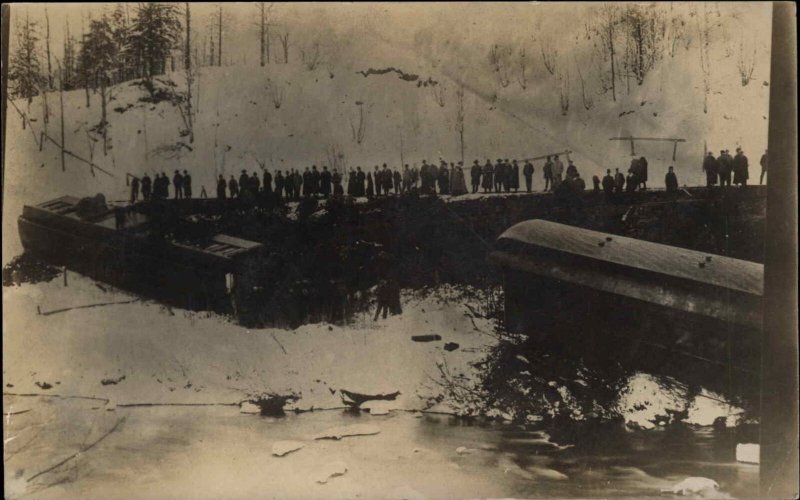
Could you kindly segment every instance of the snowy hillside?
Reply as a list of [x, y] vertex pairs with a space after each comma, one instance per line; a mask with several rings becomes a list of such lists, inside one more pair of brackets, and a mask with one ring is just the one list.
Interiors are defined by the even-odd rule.
[[[88, 166], [68, 156], [62, 173], [58, 147], [48, 142], [40, 152], [36, 140], [43, 122], [41, 97], [15, 103], [31, 117], [34, 132], [23, 130], [21, 117], [10, 106], [7, 132], [4, 227], [11, 228], [24, 203], [38, 202], [61, 194], [90, 195], [103, 191], [110, 200], [126, 199], [125, 173], [192, 171], [197, 193], [203, 185], [212, 196], [215, 176], [261, 169], [259, 163], [273, 171], [317, 164], [371, 167], [385, 162], [393, 167], [441, 158], [457, 162], [461, 156], [457, 130], [458, 90], [463, 84], [465, 163], [474, 159], [525, 158], [568, 149], [586, 179], [609, 168], [626, 168], [630, 160], [630, 143], [608, 139], [626, 135], [685, 138], [672, 161], [672, 143], [637, 142], [636, 154], [649, 158], [652, 185], [661, 185], [666, 165], [675, 164], [681, 184], [701, 184], [700, 162], [705, 145], [714, 150], [742, 146], [751, 159], [751, 176], [766, 145], [769, 60], [769, 31], [747, 33], [757, 55], [752, 80], [742, 87], [737, 67], [739, 23], [762, 27], [769, 24], [769, 5], [718, 6], [726, 11], [709, 43], [711, 66], [710, 94], [705, 114], [699, 42], [691, 42], [695, 21], [688, 8], [671, 15], [687, 22], [687, 40], [671, 54], [664, 54], [640, 85], [630, 81], [630, 93], [620, 88], [615, 102], [597, 88], [591, 45], [578, 25], [554, 39], [552, 22], [532, 28], [525, 88], [512, 73], [505, 87], [485, 59], [492, 41], [458, 40], [446, 33], [420, 31], [413, 42], [396, 40], [373, 23], [362, 30], [335, 59], [310, 70], [300, 59], [286, 64], [201, 67], [192, 93], [195, 112], [194, 141], [189, 143], [179, 108], [169, 102], [142, 102], [149, 94], [133, 81], [114, 86], [109, 107], [110, 150], [104, 156], [99, 138], [88, 133], [100, 120], [100, 94], [92, 94], [89, 108], [82, 89], [64, 93], [66, 148], [113, 173], [91, 172]], [[538, 48], [546, 35], [560, 48], [561, 71], [552, 76], [544, 66]], [[59, 94], [47, 95], [51, 114], [47, 132], [59, 137]], [[185, 92], [185, 75], [180, 71], [161, 76], [159, 86]], [[20, 251], [18, 242], [3, 240], [4, 263]], [[562, 111], [558, 95], [568, 77], [569, 110]], [[470, 42], [483, 44], [468, 54], [463, 47]], [[551, 21], [564, 20], [564, 11], [555, 9]], [[397, 68], [383, 74], [369, 73], [369, 69]], [[535, 188], [542, 188], [538, 161]], [[583, 93], [577, 70], [585, 81]], [[587, 110], [585, 95], [592, 103]]]

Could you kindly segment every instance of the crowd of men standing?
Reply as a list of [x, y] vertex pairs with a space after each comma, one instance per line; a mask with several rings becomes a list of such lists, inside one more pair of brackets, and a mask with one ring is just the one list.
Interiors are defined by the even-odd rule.
[[[718, 184], [722, 187], [727, 186], [731, 186], [731, 183], [741, 186], [746, 186], [749, 179], [749, 161], [742, 148], [737, 148], [735, 157], [730, 155], [729, 150], [721, 150], [719, 156], [715, 158], [713, 152], [709, 151], [703, 161], [702, 168], [706, 175], [706, 184], [709, 189]], [[759, 184], [763, 183], [764, 175], [766, 174], [768, 165], [768, 152], [766, 149], [761, 158], [760, 162], [762, 169], [760, 177]]]
[[[347, 194], [351, 196], [371, 198], [405, 193], [414, 190], [422, 194], [462, 195], [468, 193], [463, 162], [449, 164], [442, 159], [438, 166], [423, 160], [420, 168], [404, 165], [402, 170], [376, 165], [372, 171], [358, 167], [344, 175], [334, 168], [311, 166], [301, 172], [296, 169], [278, 170], [273, 177], [270, 171], [264, 169], [262, 176], [242, 170], [238, 178], [231, 174], [228, 180], [220, 174], [215, 185], [217, 199], [256, 197], [260, 194], [277, 195], [278, 199], [297, 200], [303, 198]], [[531, 160], [524, 160], [523, 166], [519, 160], [497, 159], [494, 163], [487, 159], [483, 166], [475, 159], [468, 173], [472, 193], [503, 193], [518, 192], [520, 188], [520, 173], [524, 179], [526, 192], [532, 192], [535, 168]], [[176, 170], [171, 180], [163, 172], [152, 179], [146, 173], [141, 179], [131, 176], [131, 203], [138, 201], [140, 192], [144, 200], [169, 198], [169, 187], [172, 183], [175, 199], [192, 198], [192, 179], [187, 170]], [[723, 186], [734, 184], [745, 186], [749, 177], [748, 160], [741, 148], [737, 148], [735, 157], [730, 156], [727, 150], [722, 150], [716, 159], [710, 151], [704, 160], [703, 167], [709, 188], [718, 183]], [[615, 194], [647, 189], [648, 173], [648, 161], [644, 156], [632, 159], [626, 175], [617, 168], [613, 174], [609, 168], [602, 180], [597, 176], [592, 177], [594, 192], [604, 191], [609, 197]], [[546, 157], [542, 170], [545, 192], [568, 193], [581, 193], [587, 188], [573, 160], [568, 159], [566, 169], [558, 154]], [[665, 177], [667, 192], [678, 191], [678, 181], [671, 165]], [[761, 183], [767, 170], [767, 151], [761, 158]], [[199, 196], [206, 197], [205, 188]]]

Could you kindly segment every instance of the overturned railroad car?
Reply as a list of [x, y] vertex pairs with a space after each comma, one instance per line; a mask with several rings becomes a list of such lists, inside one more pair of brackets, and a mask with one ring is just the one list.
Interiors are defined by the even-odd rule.
[[632, 367], [653, 370], [663, 368], [669, 373], [695, 371], [704, 379], [713, 378], [721, 382], [721, 388], [736, 391], [758, 372], [763, 290], [763, 265], [756, 263], [539, 220], [529, 220], [513, 226], [500, 235], [488, 259], [502, 270], [505, 300], [505, 326], [509, 331], [526, 334], [534, 342], [599, 363], [619, 362]]
[[176, 233], [170, 228], [186, 224], [169, 222], [168, 206], [154, 212], [168, 214], [158, 217], [137, 211], [132, 206], [121, 209], [107, 206], [101, 197], [79, 199], [68, 195], [36, 205], [25, 206], [18, 222], [20, 236], [24, 249], [50, 263], [63, 266], [102, 281], [173, 304], [192, 309], [213, 310], [240, 315], [253, 306], [248, 301], [259, 282], [258, 261], [262, 244], [223, 234], [194, 235], [190, 238]]

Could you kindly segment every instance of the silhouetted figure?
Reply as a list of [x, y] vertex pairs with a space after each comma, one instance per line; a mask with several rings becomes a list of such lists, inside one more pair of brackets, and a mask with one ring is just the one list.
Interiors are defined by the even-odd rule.
[[719, 178], [719, 186], [731, 186], [731, 174], [733, 171], [733, 163], [730, 156], [725, 149], [719, 152], [719, 157], [714, 161], [714, 156], [709, 153], [710, 158], [706, 157], [709, 165], [713, 167], [711, 175], [706, 168], [705, 160], [703, 163], [703, 169], [706, 173], [706, 186], [717, 184], [717, 178]]
[[719, 162], [722, 158], [724, 151], [720, 151], [720, 160], [715, 159], [712, 153], [709, 151], [707, 155], [704, 159], [702, 168], [706, 175], [706, 182], [707, 188], [711, 189], [715, 185], [717, 184], [717, 178], [719, 171]]
[[131, 181], [131, 192], [130, 203], [134, 203], [138, 201], [139, 194], [140, 182], [137, 177], [133, 177]]
[[759, 182], [760, 185], [763, 184], [765, 174], [767, 174], [768, 162], [768, 150], [765, 150], [765, 151], [760, 160], [761, 170], [761, 172]]
[[[331, 177], [333, 186], [333, 195], [338, 196], [343, 196], [344, 192], [342, 184], [342, 176], [337, 169], [334, 169]], [[352, 178], [352, 173], [351, 176]]]
[[332, 180], [332, 174], [328, 171], [327, 166], [323, 166], [323, 170], [319, 173], [320, 192], [322, 196], [326, 198], [330, 196], [331, 192]]
[[451, 195], [456, 196], [462, 195], [467, 193], [467, 188], [464, 174], [463, 169], [462, 162], [458, 162], [460, 163], [451, 171], [450, 190]]
[[143, 198], [145, 201], [150, 200], [152, 192], [152, 181], [148, 174], [144, 174], [141, 183], [141, 189]]
[[596, 194], [600, 192], [600, 186], [601, 182], [599, 177], [597, 175], [593, 175], [592, 178], [593, 186], [593, 190]]
[[523, 174], [525, 178], [526, 187], [526, 191], [530, 193], [532, 190], [532, 181], [533, 175], [535, 170], [533, 165], [530, 161], [526, 161], [526, 162], [523, 168]]
[[602, 180], [602, 187], [606, 197], [606, 201], [611, 201], [615, 188], [615, 180], [611, 173], [610, 169], [607, 169], [607, 173]]
[[279, 201], [282, 199], [285, 185], [285, 179], [281, 171], [277, 170], [275, 177], [275, 191], [277, 198]]
[[242, 170], [239, 178], [238, 185], [238, 196], [244, 196], [249, 190], [249, 176], [246, 170]]
[[400, 194], [402, 190], [403, 183], [402, 181], [402, 177], [401, 173], [397, 170], [394, 170], [393, 177], [393, 185], [395, 193], [396, 194]]
[[[516, 159], [514, 159], [509, 170], [510, 182], [510, 189], [513, 189], [515, 193], [518, 192], [519, 186], [519, 182], [520, 168]], [[508, 162], [508, 160], [505, 161]]]
[[[367, 180], [366, 197], [371, 200], [375, 195], [375, 184], [373, 178], [372, 173], [367, 173]], [[377, 171], [375, 175], [380, 175]]]
[[228, 187], [230, 195], [230, 198], [238, 198], [240, 193], [239, 184], [232, 174], [228, 182]]
[[648, 163], [645, 157], [643, 155], [639, 160], [638, 165], [637, 180], [642, 187], [645, 191], [647, 188], [646, 184], [648, 179]]
[[488, 158], [483, 168], [483, 185], [484, 193], [489, 193], [493, 189], [493, 183], [494, 167]]
[[226, 190], [227, 192], [227, 183], [222, 175], [220, 174], [217, 181], [217, 186], [216, 195], [218, 199], [226, 199], [227, 195]]
[[746, 186], [749, 179], [749, 164], [748, 159], [741, 148], [737, 148], [737, 153], [733, 160], [733, 165], [734, 183], [742, 187]]
[[183, 197], [188, 199], [192, 198], [192, 179], [190, 175], [186, 169], [183, 172], [182, 184], [183, 192]]
[[623, 173], [620, 172], [618, 168], [615, 171], [615, 193], [622, 193], [626, 182], [626, 179]]
[[365, 192], [366, 174], [362, 171], [360, 166], [358, 166], [356, 174], [356, 196], [361, 197], [365, 196]]
[[472, 193], [477, 193], [480, 187], [481, 172], [481, 168], [478, 162], [478, 160], [474, 160], [473, 164], [470, 170], [471, 183]]
[[178, 170], [175, 170], [175, 173], [173, 177], [174, 197], [176, 199], [183, 198], [183, 177]]
[[271, 173], [265, 169], [263, 175], [263, 189], [265, 193], [269, 195], [273, 192], [272, 183], [273, 179]]
[[552, 170], [552, 186], [557, 187], [562, 182], [564, 170], [564, 167], [558, 155], [555, 155], [554, 158]]
[[678, 189], [678, 182], [677, 177], [673, 170], [673, 166], [668, 166], [668, 172], [665, 177], [665, 184], [667, 193], [677, 193]]

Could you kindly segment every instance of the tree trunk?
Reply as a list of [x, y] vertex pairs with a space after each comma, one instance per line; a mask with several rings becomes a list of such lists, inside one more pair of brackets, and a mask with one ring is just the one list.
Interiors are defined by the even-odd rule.
[[190, 5], [187, 1], [185, 4], [186, 14], [186, 33], [185, 56], [185, 69], [187, 77], [187, 120], [189, 131], [189, 140], [192, 144], [194, 139], [193, 129], [192, 106], [192, 88], [193, 80], [191, 56], [191, 28]]
[[260, 66], [263, 67], [265, 66], [265, 9], [264, 2], [260, 2], [259, 6], [260, 10]]
[[612, 99], [616, 102], [616, 84], [615, 79], [616, 73], [615, 64], [615, 60], [614, 33], [613, 28], [609, 26], [608, 34], [609, 38], [609, 46], [611, 66], [611, 73], [612, 95]]
[[47, 66], [48, 90], [51, 90], [53, 87], [53, 80], [51, 60], [50, 39], [50, 30], [49, 17], [48, 13], [47, 8], [45, 8], [46, 30], [46, 44]]
[[62, 171], [65, 171], [65, 150], [66, 146], [65, 141], [64, 108], [64, 101], [63, 97], [64, 89], [64, 85], [63, 70], [60, 70], [60, 107], [61, 149], [61, 159]]
[[222, 7], [220, 4], [218, 15], [218, 55], [217, 60], [218, 66], [222, 66], [222, 53], [223, 55], [222, 48]]

